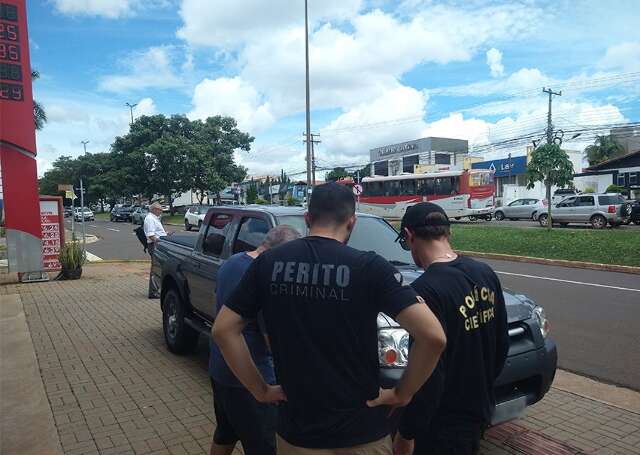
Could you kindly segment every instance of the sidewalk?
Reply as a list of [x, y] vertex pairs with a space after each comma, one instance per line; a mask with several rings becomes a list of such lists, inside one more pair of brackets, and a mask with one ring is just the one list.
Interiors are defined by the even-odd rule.
[[[67, 455], [95, 454], [207, 454], [214, 425], [210, 387], [207, 375], [207, 343], [202, 340], [195, 356], [181, 357], [171, 354], [165, 349], [159, 301], [146, 299], [148, 264], [126, 263], [85, 265], [83, 278], [77, 281], [30, 284], [6, 284], [8, 275], [0, 275], [0, 305], [4, 305], [12, 294], [20, 297], [44, 386], [63, 452]], [[528, 409], [523, 419], [491, 429], [482, 444], [482, 454], [640, 454], [640, 414], [567, 391], [566, 386], [564, 391], [554, 387], [543, 401]], [[25, 428], [23, 438], [37, 437], [29, 428]], [[0, 417], [3, 421], [17, 417], [5, 413]]]

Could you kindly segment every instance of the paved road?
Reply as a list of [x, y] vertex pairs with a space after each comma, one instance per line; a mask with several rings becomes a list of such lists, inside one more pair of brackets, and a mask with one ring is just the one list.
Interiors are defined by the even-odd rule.
[[[551, 323], [552, 336], [559, 346], [560, 367], [606, 381], [640, 390], [640, 285], [640, 277], [635, 275], [502, 261], [488, 261], [498, 272], [504, 286], [526, 295], [544, 306]], [[100, 240], [87, 246], [89, 252], [103, 259], [148, 259], [133, 232], [132, 223], [112, 223], [105, 220], [87, 223], [87, 232], [98, 236]], [[167, 226], [168, 230], [185, 232], [182, 226]]]
[[[87, 245], [87, 251], [101, 259], [149, 259], [148, 254], [144, 252], [140, 243], [133, 231], [137, 226], [129, 222], [119, 222], [101, 221], [98, 220], [94, 221], [86, 221], [85, 226], [87, 234], [97, 235], [99, 241]], [[182, 233], [187, 233], [182, 226], [165, 226], [166, 231], [179, 231]], [[71, 221], [69, 217], [65, 220], [66, 230], [71, 230]], [[80, 223], [76, 223], [75, 226], [77, 235], [81, 235], [81, 230]], [[191, 233], [196, 236], [196, 231]]]

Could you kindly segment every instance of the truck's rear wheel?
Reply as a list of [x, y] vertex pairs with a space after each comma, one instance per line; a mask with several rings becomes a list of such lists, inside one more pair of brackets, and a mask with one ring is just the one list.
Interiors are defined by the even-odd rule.
[[194, 329], [185, 323], [185, 306], [176, 289], [171, 288], [164, 294], [162, 302], [163, 314], [163, 330], [166, 344], [170, 351], [177, 354], [185, 354], [193, 351], [197, 345], [199, 333]]

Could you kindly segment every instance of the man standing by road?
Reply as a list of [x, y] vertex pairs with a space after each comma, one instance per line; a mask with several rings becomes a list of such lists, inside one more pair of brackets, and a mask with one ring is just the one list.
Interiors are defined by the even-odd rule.
[[504, 366], [508, 349], [508, 338], [506, 310], [501, 285], [496, 275], [489, 266], [466, 257], [457, 256], [449, 244], [450, 230], [448, 217], [440, 206], [425, 202], [410, 207], [403, 217], [399, 239], [405, 249], [410, 249], [415, 263], [426, 270], [412, 285], [438, 318], [447, 336], [447, 347], [435, 371], [404, 411], [394, 446], [396, 455], [424, 454], [435, 455], [469, 455], [478, 453], [480, 439], [495, 407], [494, 382]]
[[[258, 402], [233, 374], [225, 362], [217, 345], [212, 341], [210, 345], [209, 371], [214, 395], [214, 411], [217, 423], [210, 451], [210, 455], [231, 455], [237, 442], [241, 441], [245, 455], [269, 455], [275, 453], [275, 431], [277, 410], [275, 404]], [[217, 276], [216, 305], [218, 314], [230, 295], [234, 291], [249, 265], [264, 251], [300, 237], [298, 231], [288, 225], [281, 225], [273, 228], [268, 232], [262, 244], [255, 251], [238, 253], [230, 257], [219, 270]], [[270, 384], [276, 384], [272, 358], [263, 335], [260, 331], [257, 321], [248, 322], [242, 333], [252, 358], [266, 382]]]
[[[162, 211], [162, 206], [157, 202], [155, 202], [149, 206], [149, 212], [144, 220], [143, 227], [145, 235], [147, 239], [147, 248], [153, 262], [153, 253], [155, 248], [155, 244], [159, 241], [160, 237], [166, 236], [167, 234], [162, 225], [160, 218]], [[159, 288], [157, 284], [154, 280], [150, 269], [148, 297], [151, 298], [159, 298]]]
[[[356, 222], [354, 195], [348, 187], [334, 183], [315, 186], [305, 218], [310, 231], [308, 237], [290, 242], [260, 255], [251, 265], [214, 323], [213, 334], [231, 370], [259, 402], [278, 402], [277, 448], [279, 454], [333, 454], [339, 449], [339, 454], [392, 454], [388, 413], [396, 407], [406, 405], [432, 372], [446, 343], [442, 328], [433, 314], [409, 286], [403, 286], [401, 277], [387, 261], [375, 253], [358, 251], [346, 245]], [[377, 322], [378, 312], [383, 312], [396, 319], [415, 339], [406, 370], [395, 388], [386, 390], [379, 389]], [[254, 364], [242, 334], [247, 320], [253, 319], [262, 310], [273, 353], [277, 379], [281, 385], [269, 385]]]

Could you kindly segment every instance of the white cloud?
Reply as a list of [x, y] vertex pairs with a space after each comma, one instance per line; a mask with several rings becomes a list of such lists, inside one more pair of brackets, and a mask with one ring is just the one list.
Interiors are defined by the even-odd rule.
[[64, 14], [75, 16], [76, 15], [99, 16], [105, 17], [110, 19], [114, 19], [131, 14], [134, 7], [140, 2], [136, 0], [54, 0], [54, 5], [58, 11]]
[[269, 103], [263, 102], [254, 87], [244, 81], [240, 77], [228, 78], [223, 77], [213, 80], [205, 79], [195, 87], [192, 103], [194, 109], [187, 115], [191, 118], [203, 119], [210, 116], [219, 115], [227, 115], [235, 118], [240, 129], [252, 133], [265, 129], [273, 124], [274, 118], [270, 110]]
[[491, 76], [495, 78], [504, 76], [504, 66], [502, 63], [502, 52], [495, 48], [492, 48], [487, 51], [486, 56], [486, 62], [490, 69]]
[[[182, 86], [182, 78], [173, 70], [177, 66], [175, 62], [179, 60], [180, 56], [179, 48], [172, 46], [151, 47], [144, 51], [133, 52], [121, 61], [121, 65], [125, 68], [127, 74], [116, 74], [103, 76], [99, 81], [99, 89], [106, 91], [117, 93], [153, 88], [162, 89]], [[184, 64], [192, 66], [192, 58], [190, 64], [189, 53]]]
[[609, 47], [606, 52], [604, 57], [599, 61], [599, 67], [606, 69], [617, 70], [627, 72], [633, 72], [640, 71], [640, 42], [625, 42]]
[[[296, 0], [233, 0], [183, 0], [180, 11], [184, 24], [177, 32], [178, 36], [193, 45], [208, 46], [223, 48], [233, 48], [248, 42], [260, 41], [274, 31], [293, 26], [304, 24], [304, 3]], [[347, 19], [358, 13], [363, 0], [324, 0], [319, 2], [310, 2], [309, 15], [311, 23], [324, 19]]]

